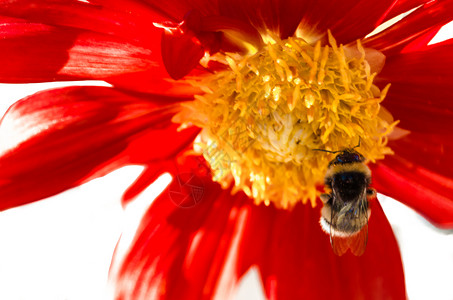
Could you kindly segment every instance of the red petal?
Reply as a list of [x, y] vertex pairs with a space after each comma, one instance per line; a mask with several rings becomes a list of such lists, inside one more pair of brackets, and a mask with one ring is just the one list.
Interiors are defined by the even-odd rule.
[[160, 29], [156, 28], [152, 30], [159, 30], [159, 36], [152, 47], [143, 48], [130, 43], [103, 35], [99, 35], [91, 33], [83, 33], [78, 35], [73, 47], [68, 50], [68, 60], [65, 65], [58, 73], [61, 74], [76, 76], [84, 78], [104, 80], [119, 87], [130, 89], [135, 91], [160, 94], [183, 96], [192, 96], [194, 92], [199, 91], [185, 82], [177, 82], [169, 77], [162, 61], [160, 40], [161, 34]]
[[218, 9], [217, 0], [208, 0], [210, 1], [202, 0], [173, 0], [170, 5], [167, 1], [151, 0], [144, 0], [150, 7], [171, 19], [174, 21], [182, 21], [187, 13], [193, 10], [200, 12], [204, 16], [214, 15], [218, 15]]
[[453, 98], [453, 91], [450, 86], [453, 81], [453, 58], [451, 54], [453, 50], [453, 39], [443, 43], [429, 46], [423, 51], [405, 53], [390, 57], [387, 61], [382, 72], [376, 77], [376, 82], [384, 84], [390, 82], [391, 86], [384, 104], [387, 109], [391, 112], [395, 119], [401, 120], [400, 126], [411, 131], [422, 132], [451, 133], [453, 126], [453, 102], [449, 100]]
[[[132, 246], [123, 260], [119, 256], [115, 257], [113, 270], [118, 267], [118, 272], [111, 275], [116, 282], [116, 299], [185, 299], [190, 300], [211, 299], [216, 292], [228, 293], [236, 278], [236, 274], [228, 274], [226, 286], [222, 287], [220, 276], [227, 266], [229, 257], [235, 255], [235, 245], [241, 234], [242, 220], [247, 214], [247, 209], [243, 208], [244, 203], [251, 203], [242, 193], [235, 196], [230, 196], [230, 191], [224, 191], [218, 185], [211, 182], [208, 177], [193, 177], [185, 178], [182, 172], [163, 193], [156, 199], [143, 219]], [[177, 207], [183, 197], [183, 207]], [[190, 179], [191, 181], [180, 181]]]
[[[42, 81], [56, 79], [72, 79], [76, 78], [99, 79], [106, 79], [124, 74], [147, 71], [149, 73], [159, 71], [159, 67], [156, 68], [156, 56], [150, 49], [131, 44], [123, 40], [103, 35], [77, 30], [58, 28], [37, 23], [28, 23], [24, 20], [1, 17], [2, 26], [0, 43], [2, 65], [1, 74], [3, 82]], [[27, 49], [27, 52], [18, 51], [18, 49]], [[161, 66], [160, 73], [166, 74]]]
[[[37, 200], [53, 195], [115, 168], [128, 163], [131, 153], [124, 152], [133, 137], [158, 125], [162, 127], [166, 124], [170, 124], [170, 120], [175, 111], [162, 108], [160, 101], [145, 100], [120, 93], [110, 88], [98, 87], [71, 87], [41, 92], [23, 99], [12, 106], [3, 118], [0, 124], [1, 149], [0, 164], [0, 211], [5, 209]], [[157, 154], [156, 158], [163, 158]]]
[[397, 53], [410, 42], [423, 35], [430, 34], [435, 34], [440, 27], [453, 19], [451, 12], [453, 9], [453, 1], [449, 0], [444, 1], [431, 1], [408, 16], [387, 29], [369, 38], [364, 41], [364, 46], [376, 49], [382, 52], [388, 57], [393, 54]]
[[425, 49], [428, 47], [428, 43], [436, 36], [443, 26], [444, 25], [440, 25], [429, 28], [429, 30], [425, 30], [424, 33], [420, 34], [415, 38], [411, 39], [407, 39], [404, 43], [401, 43], [397, 46], [388, 51], [385, 51], [386, 54], [390, 56], [397, 53], [398, 51], [403, 53], [405, 52], [420, 51]]
[[418, 133], [412, 132], [400, 139], [391, 141], [388, 144], [397, 156], [402, 157], [422, 167], [445, 177], [453, 178], [453, 156], [448, 154], [453, 152], [453, 135], [452, 133], [445, 135], [430, 132], [428, 133]]
[[[425, 157], [428, 162], [423, 162], [423, 158], [418, 157], [418, 160], [413, 161], [398, 155], [388, 157], [381, 163], [372, 166], [374, 185], [378, 191], [396, 199], [416, 210], [423, 215], [430, 221], [441, 227], [449, 228], [453, 228], [453, 180], [424, 167], [423, 164], [431, 163], [437, 158], [443, 161], [442, 157], [437, 157], [436, 154], [430, 154], [435, 157]], [[451, 161], [449, 165], [444, 165], [445, 168], [451, 169]], [[420, 160], [422, 164], [418, 164]]]
[[[243, 21], [222, 16], [215, 16], [201, 17], [197, 20], [195, 15], [192, 21], [193, 24], [187, 23], [188, 26], [192, 27], [195, 32], [233, 33], [235, 38], [253, 45], [257, 48], [260, 48], [263, 44], [262, 38], [259, 32], [250, 24]], [[229, 49], [225, 50], [225, 43], [229, 42], [233, 44], [238, 41], [228, 40], [228, 35], [221, 35], [220, 40], [224, 39], [223, 44], [218, 46], [223, 46], [223, 50], [228, 52]], [[194, 23], [193, 21], [199, 21]], [[195, 26], [198, 25], [198, 28]]]
[[146, 168], [133, 184], [130, 186], [123, 196], [123, 204], [128, 203], [151, 184], [164, 172], [174, 165], [173, 160], [181, 153], [188, 149], [199, 132], [199, 128], [192, 128], [182, 131], [178, 131], [179, 124], [172, 124], [174, 125], [160, 129], [154, 129], [136, 138], [131, 142], [126, 150], [128, 154], [131, 163], [146, 164]]
[[193, 35], [189, 33], [184, 33], [181, 31], [176, 29], [172, 31], [165, 30], [162, 35], [162, 58], [167, 71], [173, 79], [178, 80], [186, 75], [199, 64], [199, 60], [204, 56], [204, 49], [199, 40]]
[[129, 187], [123, 195], [122, 203], [123, 205], [127, 204], [134, 198], [143, 191], [156, 180], [163, 172], [164, 174], [162, 163], [157, 162], [151, 166], [147, 166], [139, 176], [135, 182]]
[[125, 41], [107, 36], [85, 32], [78, 35], [72, 48], [68, 50], [68, 60], [65, 65], [58, 73], [85, 78], [102, 79], [109, 80], [109, 78], [114, 78], [123, 74], [146, 72], [150, 74], [154, 72], [159, 74], [165, 75], [163, 68], [158, 65], [159, 59], [150, 48], [143, 48]]
[[[70, 60], [67, 68], [52, 79], [61, 80], [67, 79], [66, 74], [84, 78], [105, 80], [121, 87], [142, 92], [176, 95], [188, 95], [198, 91], [186, 83], [177, 83], [170, 79], [164, 68], [161, 56], [161, 30], [155, 27], [154, 23], [160, 23], [166, 20], [159, 14], [164, 7], [173, 11], [175, 7], [180, 7], [184, 14], [195, 8], [207, 14], [207, 3], [186, 2], [174, 3], [170, 6], [160, 1], [150, 1], [148, 5], [139, 1], [117, 0], [95, 0], [88, 3], [81, 1], [46, 0], [40, 1], [26, 0], [6, 1], [0, 0], [0, 14], [28, 20], [32, 22], [65, 27], [55, 40], [59, 41], [63, 39], [71, 43], [75, 38], [74, 34], [65, 37], [65, 33], [70, 28], [87, 30], [92, 32], [78, 37], [69, 56]], [[200, 58], [200, 52], [198, 48], [196, 53], [182, 55], [180, 50], [177, 56], [170, 56], [171, 64], [190, 70]], [[61, 53], [61, 46], [55, 49], [51, 36], [51, 43], [44, 44], [53, 47], [52, 51], [41, 49], [33, 50], [40, 53], [56, 53], [63, 57], [67, 57], [66, 53]], [[33, 40], [24, 42], [13, 46], [21, 49], [37, 42]], [[27, 81], [50, 80], [33, 75], [38, 78]], [[10, 59], [12, 51], [8, 51], [6, 58]], [[169, 49], [165, 49], [164, 57], [168, 56]], [[13, 82], [14, 79], [5, 79], [5, 82]], [[170, 67], [171, 74], [174, 78], [174, 70]], [[36, 56], [32, 56], [29, 60], [34, 60]], [[103, 34], [114, 36], [107, 37]]]
[[[96, 79], [105, 80], [118, 86], [142, 92], [151, 92], [156, 94], [179, 95], [191, 95], [198, 90], [185, 83], [177, 82], [169, 78], [161, 60], [160, 47], [160, 30], [153, 27], [150, 31], [158, 31], [158, 37], [152, 47], [144, 48], [110, 36], [72, 29], [58, 28], [37, 23], [28, 23], [24, 20], [1, 17], [0, 62], [2, 66], [0, 70], [0, 81], [11, 83], [52, 81], [57, 80]], [[22, 49], [26, 49], [25, 54]]]
[[[299, 26], [303, 33], [304, 37], [308, 37], [310, 41], [316, 40], [325, 34], [328, 29], [332, 28], [333, 25], [340, 20], [360, 2], [360, 0], [340, 1], [342, 0], [321, 0], [319, 1], [313, 1], [304, 12], [302, 20]], [[343, 43], [343, 40], [338, 42]]]
[[341, 1], [327, 0], [314, 2], [300, 1], [258, 0], [253, 1], [225, 0], [219, 0], [220, 14], [249, 22], [265, 34], [266, 28], [279, 33], [282, 39], [292, 35], [299, 24], [304, 35], [310, 40], [316, 39], [325, 34], [328, 29], [332, 29], [335, 38], [341, 43], [346, 43], [361, 37], [372, 31], [375, 27], [381, 23], [393, 4], [394, 0], [389, 0], [377, 2], [363, 1]]
[[331, 27], [332, 35], [341, 43], [345, 44], [356, 40], [362, 38], [373, 30], [382, 23], [385, 18], [396, 1], [395, 0], [375, 1], [364, 0], [360, 1], [344, 15]]
[[259, 235], [265, 243], [257, 243], [259, 238], [254, 238], [249, 241], [244, 235], [244, 249], [256, 254], [267, 295], [271, 299], [406, 299], [402, 264], [397, 243], [390, 226], [378, 202], [373, 201], [371, 205], [372, 212], [369, 224], [368, 242], [364, 255], [357, 257], [348, 252], [341, 257], [334, 255], [327, 235], [320, 229], [319, 220], [319, 207], [314, 209], [307, 205], [297, 205], [292, 212], [266, 207], [262, 207], [253, 210], [249, 222], [248, 229], [250, 234]]
[[[198, 94], [202, 91], [185, 81], [177, 81], [169, 77], [163, 67], [158, 68], [132, 73], [127, 73], [114, 76], [104, 80], [113, 85], [119, 88], [145, 93], [173, 96], [177, 97], [192, 98], [194, 94]], [[165, 75], [161, 73], [165, 71]]]
[[430, 0], [398, 0], [392, 8], [389, 13], [386, 17], [384, 21], [390, 20], [391, 19], [399, 15], [419, 6], [428, 2], [430, 2]]
[[68, 59], [68, 55], [67, 51], [72, 47], [76, 37], [79, 32], [71, 30], [63, 30], [42, 24], [32, 23], [27, 23], [23, 20], [0, 17], [1, 28], [0, 33], [0, 63], [2, 66], [0, 69], [0, 81], [12, 83], [21, 82], [32, 82], [75, 79], [70, 76], [62, 74], [58, 75], [58, 71], [62, 68]]
[[[182, 131], [178, 130], [180, 124], [165, 122], [161, 124], [156, 124], [151, 128], [139, 135], [134, 137], [130, 142], [127, 148], [128, 156], [131, 163], [141, 164], [145, 163], [158, 162], [162, 163], [168, 159], [173, 159], [183, 152], [187, 150], [188, 145], [190, 145], [198, 134], [200, 129], [196, 127], [191, 127]], [[161, 110], [165, 113], [165, 108]]]
[[286, 38], [293, 34], [299, 24], [305, 10], [309, 9], [310, 4], [305, 1], [291, 0], [287, 1], [271, 0], [257, 0], [251, 1], [229, 0], [219, 0], [219, 9], [221, 14], [225, 16], [243, 21], [251, 24], [264, 34], [268, 29], [279, 34], [281, 38]]
[[0, 0], [0, 14], [7, 16], [25, 19], [34, 23], [40, 23], [86, 30], [115, 36], [139, 43], [148, 45], [153, 43], [155, 39], [153, 32], [153, 22], [160, 22], [164, 20], [161, 16], [157, 14], [148, 6], [138, 1], [118, 0], [97, 0], [88, 2], [80, 1], [50, 0]]

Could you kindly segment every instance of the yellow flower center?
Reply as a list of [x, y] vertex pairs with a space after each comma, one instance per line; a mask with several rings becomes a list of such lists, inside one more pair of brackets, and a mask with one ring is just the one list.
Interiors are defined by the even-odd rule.
[[329, 161], [336, 155], [314, 150], [321, 149], [334, 151], [354, 147], [361, 141], [360, 147], [356, 149], [370, 161], [381, 159], [392, 151], [386, 145], [388, 136], [397, 122], [390, 124], [380, 116], [380, 102], [384, 99], [388, 86], [381, 91], [373, 83], [374, 74], [370, 74], [370, 66], [365, 59], [365, 51], [357, 41], [358, 57], [348, 57], [343, 46], [338, 46], [330, 35], [330, 44], [322, 47], [319, 41], [314, 47], [296, 36], [282, 41], [275, 37], [256, 53], [247, 55], [231, 54], [221, 54], [206, 59], [214, 59], [227, 65], [227, 69], [192, 82], [203, 90], [206, 94], [195, 96], [195, 101], [184, 104], [185, 109], [175, 118], [177, 122], [196, 125], [203, 129], [195, 144], [195, 150], [202, 153], [212, 170], [213, 179], [227, 186], [233, 183], [236, 190], [242, 190], [257, 203], [275, 203], [277, 207], [288, 208], [300, 201], [306, 203], [309, 199], [314, 207]]

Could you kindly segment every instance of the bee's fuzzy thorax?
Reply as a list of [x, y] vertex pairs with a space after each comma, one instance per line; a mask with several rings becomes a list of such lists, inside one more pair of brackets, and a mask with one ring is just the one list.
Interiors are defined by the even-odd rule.
[[371, 172], [369, 168], [363, 163], [359, 162], [352, 162], [354, 163], [336, 164], [329, 167], [326, 173], [325, 178], [331, 178], [335, 175], [339, 173], [350, 172], [359, 172], [363, 174], [365, 174], [366, 178], [370, 178], [371, 176]]

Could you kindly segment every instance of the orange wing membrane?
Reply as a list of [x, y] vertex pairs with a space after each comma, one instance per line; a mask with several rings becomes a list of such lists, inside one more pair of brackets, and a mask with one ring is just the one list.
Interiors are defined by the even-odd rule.
[[336, 236], [331, 236], [331, 243], [334, 254], [341, 256], [349, 250], [356, 256], [361, 256], [365, 251], [367, 242], [368, 234], [368, 225], [365, 225], [359, 232], [351, 236], [346, 237]]

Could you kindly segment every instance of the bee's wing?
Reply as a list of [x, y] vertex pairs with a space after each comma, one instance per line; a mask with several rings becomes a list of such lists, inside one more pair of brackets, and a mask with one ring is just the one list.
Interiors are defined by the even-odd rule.
[[353, 235], [344, 237], [340, 236], [331, 236], [331, 242], [334, 254], [341, 256], [349, 249], [350, 249], [352, 253], [356, 256], [361, 256], [364, 252], [366, 248], [368, 233], [368, 225], [365, 225], [359, 232]]
[[[363, 254], [366, 247], [368, 235], [368, 202], [365, 188], [356, 201], [351, 201], [346, 212], [345, 210], [331, 209], [331, 222], [330, 239], [334, 254], [342, 256], [349, 248], [354, 255], [359, 256]], [[357, 222], [364, 225], [359, 231], [349, 234], [345, 232], [337, 233], [334, 228], [342, 228], [342, 230], [348, 230], [348, 224], [357, 224]], [[340, 198], [333, 196], [333, 205], [338, 205], [342, 206], [344, 202]]]
[[345, 253], [346, 253], [349, 248], [350, 248], [349, 243], [349, 239], [345, 237], [336, 236], [331, 234], [331, 243], [333, 251], [335, 255], [341, 256]]

